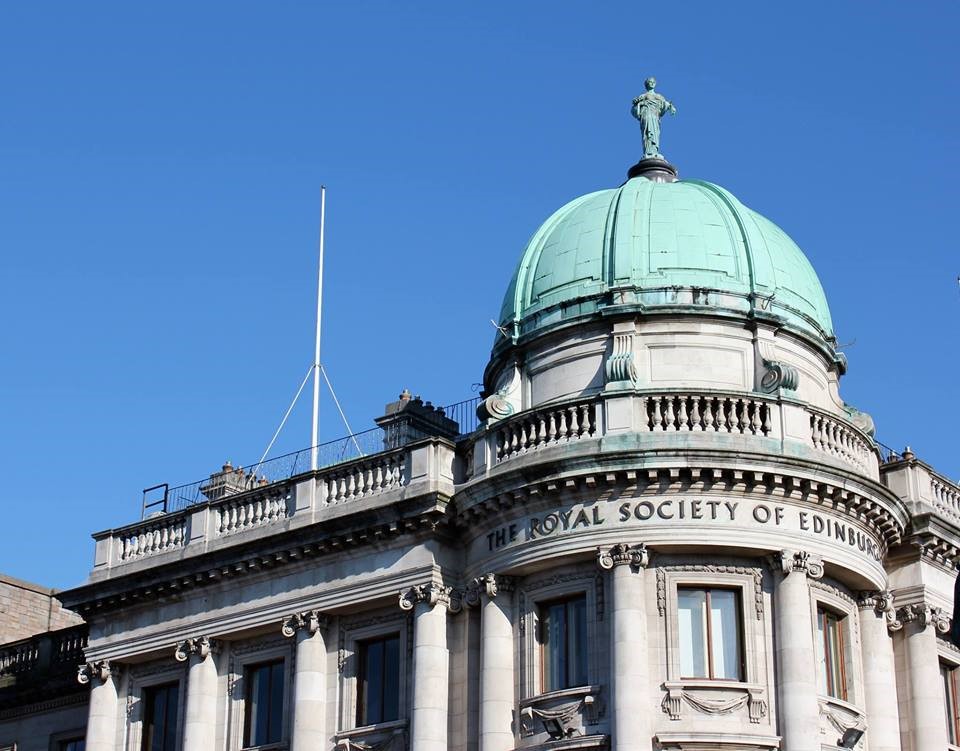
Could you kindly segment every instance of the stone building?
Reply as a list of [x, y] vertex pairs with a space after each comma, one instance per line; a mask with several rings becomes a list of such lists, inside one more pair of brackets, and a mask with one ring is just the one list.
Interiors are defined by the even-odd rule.
[[869, 416], [843, 401], [838, 385], [848, 363], [838, 350], [824, 290], [804, 254], [783, 231], [716, 184], [683, 179], [663, 159], [635, 164], [623, 185], [576, 198], [547, 219], [526, 246], [507, 290], [484, 382], [477, 426], [461, 425], [405, 394], [382, 418], [379, 447], [313, 471], [294, 470], [262, 480], [228, 465], [179, 504], [183, 491], [167, 494], [165, 511], [124, 527], [96, 533], [95, 563], [87, 583], [61, 596], [91, 629], [81, 678], [91, 686], [86, 751], [235, 751], [248, 748], [302, 751], [482, 751], [588, 749], [691, 751], [945, 750], [959, 748], [957, 677], [960, 654], [947, 640], [960, 521], [960, 489], [910, 453], [881, 452]]

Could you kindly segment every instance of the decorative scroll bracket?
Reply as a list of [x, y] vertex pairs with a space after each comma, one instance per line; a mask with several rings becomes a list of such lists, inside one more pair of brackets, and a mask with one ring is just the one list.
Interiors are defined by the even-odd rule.
[[430, 608], [440, 605], [444, 606], [452, 613], [458, 613], [462, 608], [461, 594], [451, 587], [432, 582], [426, 584], [416, 585], [399, 594], [399, 607], [405, 611], [413, 610], [416, 604], [425, 602]]

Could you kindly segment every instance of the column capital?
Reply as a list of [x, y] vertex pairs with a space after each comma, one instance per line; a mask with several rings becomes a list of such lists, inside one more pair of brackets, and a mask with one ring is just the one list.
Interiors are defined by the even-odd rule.
[[405, 611], [413, 610], [416, 604], [421, 603], [427, 604], [430, 608], [440, 605], [444, 606], [452, 613], [458, 613], [462, 608], [460, 593], [450, 587], [432, 581], [425, 584], [416, 585], [399, 593], [399, 607]]
[[821, 579], [824, 573], [824, 567], [822, 559], [806, 551], [800, 551], [782, 550], [778, 555], [781, 571], [785, 576], [795, 572], [805, 573], [811, 579]]
[[901, 629], [903, 624], [898, 618], [893, 602], [893, 592], [886, 590], [864, 590], [857, 593], [857, 605], [860, 610], [873, 610], [876, 616], [883, 618], [889, 631], [893, 632]]
[[488, 573], [472, 579], [467, 583], [463, 598], [466, 605], [474, 607], [480, 604], [482, 595], [493, 600], [500, 592], [507, 593], [512, 592], [515, 587], [515, 578], [505, 575], [492, 573]]
[[205, 636], [201, 636], [180, 641], [176, 644], [174, 654], [175, 659], [179, 662], [186, 662], [191, 655], [197, 655], [202, 661], [209, 656], [218, 654], [220, 650], [221, 645], [219, 641]]
[[949, 633], [951, 628], [951, 617], [941, 608], [932, 606], [924, 602], [904, 605], [896, 611], [896, 620], [902, 624], [915, 623], [919, 630], [924, 630], [929, 626], [933, 626], [938, 633], [943, 634]]
[[78, 665], [77, 679], [80, 684], [85, 685], [89, 684], [94, 678], [101, 683], [105, 683], [112, 675], [118, 674], [119, 670], [118, 665], [107, 660], [99, 660]]
[[620, 565], [629, 565], [631, 569], [636, 571], [647, 566], [649, 562], [649, 552], [645, 544], [630, 545], [623, 543], [617, 543], [608, 548], [598, 547], [597, 552], [597, 563], [601, 569], [610, 570]]
[[310, 610], [292, 614], [284, 618], [281, 623], [281, 631], [283, 635], [288, 638], [293, 637], [300, 631], [304, 631], [311, 636], [322, 630], [326, 630], [328, 623], [328, 619], [326, 615], [317, 610]]

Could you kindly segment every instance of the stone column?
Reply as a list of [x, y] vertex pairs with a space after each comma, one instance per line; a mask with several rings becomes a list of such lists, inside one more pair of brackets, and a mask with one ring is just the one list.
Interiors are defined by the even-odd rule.
[[515, 706], [514, 646], [513, 629], [513, 580], [509, 577], [490, 573], [472, 580], [467, 587], [467, 604], [481, 606], [479, 745], [480, 751], [509, 751], [515, 748], [515, 735], [512, 725]]
[[921, 603], [906, 606], [897, 610], [897, 619], [903, 624], [905, 643], [905, 653], [909, 691], [909, 715], [907, 733], [912, 739], [914, 751], [921, 751], [946, 748], [948, 743], [944, 705], [942, 681], [939, 670], [937, 632], [947, 633], [950, 627], [949, 618], [942, 610]]
[[322, 747], [325, 743], [326, 695], [326, 672], [327, 652], [324, 634], [327, 625], [325, 616], [314, 610], [295, 614], [285, 619], [282, 625], [283, 636], [296, 638], [295, 672], [293, 678], [292, 706], [293, 718], [291, 736], [291, 751], [309, 751]]
[[598, 564], [603, 570], [612, 570], [611, 600], [612, 624], [610, 681], [612, 698], [612, 751], [649, 751], [652, 734], [651, 721], [656, 709], [649, 692], [650, 685], [646, 603], [644, 587], [645, 568], [649, 561], [649, 553], [644, 545], [631, 546], [624, 544], [617, 544], [608, 549], [598, 549]]
[[217, 642], [206, 637], [197, 637], [178, 642], [175, 651], [175, 659], [180, 662], [189, 662], [186, 690], [186, 703], [184, 719], [183, 751], [208, 751], [215, 748], [217, 725], [217, 682], [218, 676], [215, 655], [220, 649]]
[[82, 684], [91, 684], [85, 747], [91, 751], [115, 751], [117, 735], [118, 695], [117, 684], [117, 666], [103, 660], [81, 666], [78, 675], [78, 681]]
[[452, 599], [452, 588], [432, 582], [414, 587], [400, 595], [400, 609], [414, 611], [413, 688], [411, 715], [410, 751], [447, 751], [449, 684], [449, 655], [447, 645], [447, 610], [458, 611], [460, 607], [459, 599]]
[[861, 592], [859, 599], [865, 703], [867, 727], [867, 741], [870, 751], [901, 751], [898, 701], [892, 642], [888, 629], [896, 630], [901, 627], [892, 610], [892, 595], [888, 592]]
[[823, 562], [806, 552], [784, 551], [778, 555], [783, 577], [779, 582], [774, 593], [775, 638], [780, 690], [778, 709], [784, 751], [820, 751], [819, 710], [813, 631], [814, 626], [810, 603], [808, 578], [819, 579], [823, 574]]

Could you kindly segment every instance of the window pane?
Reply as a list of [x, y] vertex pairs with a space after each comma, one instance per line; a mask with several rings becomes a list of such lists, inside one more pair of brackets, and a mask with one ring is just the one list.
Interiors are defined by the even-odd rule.
[[270, 743], [282, 741], [282, 731], [284, 688], [284, 662], [273, 663], [270, 674], [269, 724], [266, 742]]
[[565, 656], [565, 628], [564, 624], [565, 616], [565, 609], [562, 603], [545, 607], [542, 614], [541, 629], [544, 691], [550, 691], [562, 688], [566, 671]]
[[270, 663], [248, 667], [245, 672], [246, 680], [245, 726], [244, 739], [245, 746], [253, 746], [282, 741], [282, 718], [284, 670], [284, 661], [280, 660]]
[[846, 699], [845, 658], [842, 618], [822, 608], [817, 609], [817, 656], [820, 669], [820, 688], [821, 692], [839, 699]]
[[539, 637], [541, 645], [541, 655], [543, 683], [541, 691], [551, 691], [587, 684], [586, 598], [583, 594], [563, 601], [542, 605], [540, 611]]
[[399, 719], [399, 661], [400, 657], [399, 642], [399, 635], [393, 634], [385, 637], [361, 643], [359, 647], [358, 702], [357, 726], [361, 726], [375, 724]]
[[395, 635], [386, 639], [384, 645], [384, 666], [383, 689], [383, 721], [391, 721], [399, 719], [399, 691], [400, 687], [399, 674], [399, 635]]
[[567, 609], [567, 621], [568, 625], [567, 644], [569, 674], [566, 681], [566, 687], [581, 686], [588, 684], [587, 671], [586, 605], [585, 597], [580, 597], [569, 602]]
[[739, 680], [741, 676], [741, 664], [739, 638], [739, 610], [737, 592], [730, 590], [710, 590], [710, 607], [713, 665], [713, 677], [717, 679]]
[[681, 673], [681, 677], [710, 677], [707, 668], [705, 631], [706, 591], [681, 588], [678, 592], [678, 609]]
[[825, 618], [826, 614], [822, 610], [818, 609], [817, 616], [817, 637], [815, 641], [816, 660], [818, 668], [819, 684], [819, 690], [821, 694], [829, 694], [827, 661], [826, 654], [826, 639]]
[[146, 688], [142, 695], [143, 708], [143, 723], [141, 747], [142, 751], [175, 751], [179, 689], [179, 684], [175, 683]]

